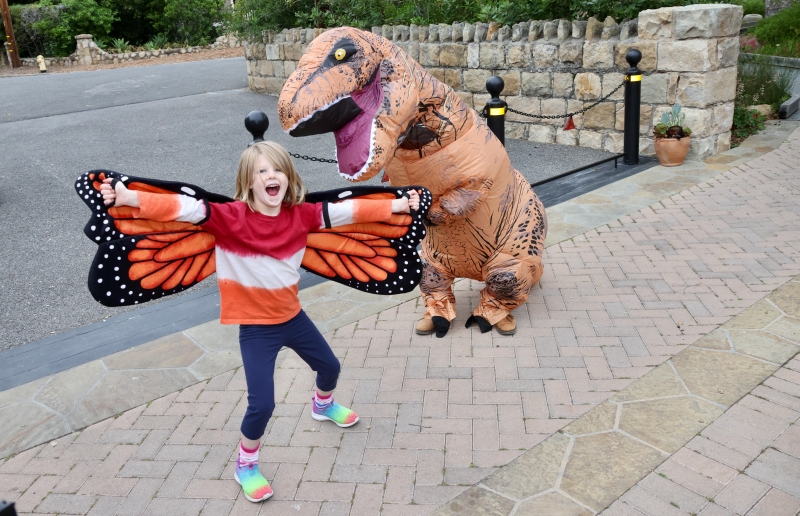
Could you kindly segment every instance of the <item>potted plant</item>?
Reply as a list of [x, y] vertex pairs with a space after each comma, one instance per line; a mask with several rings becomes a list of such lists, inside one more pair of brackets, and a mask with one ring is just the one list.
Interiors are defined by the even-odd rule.
[[662, 114], [661, 122], [654, 127], [654, 139], [655, 152], [662, 166], [676, 166], [681, 165], [684, 161], [689, 149], [691, 130], [689, 127], [683, 125], [685, 118], [685, 114], [681, 112], [681, 104], [675, 104], [670, 111]]

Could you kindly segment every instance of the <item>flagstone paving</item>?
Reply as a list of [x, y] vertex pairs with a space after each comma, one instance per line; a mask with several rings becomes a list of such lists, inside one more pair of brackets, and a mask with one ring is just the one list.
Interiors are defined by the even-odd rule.
[[695, 514], [729, 516], [794, 516], [800, 513], [800, 405], [800, 358], [796, 357], [748, 394], [633, 487], [600, 515], [605, 516], [654, 516]]
[[[245, 501], [231, 477], [239, 424], [247, 403], [242, 370], [229, 371], [144, 404], [142, 391], [177, 371], [196, 372], [192, 383], [219, 370], [198, 368], [196, 363], [211, 354], [230, 351], [231, 335], [214, 322], [192, 329], [150, 348], [141, 347], [70, 372], [74, 380], [47, 378], [0, 393], [0, 421], [13, 421], [18, 449], [35, 444], [25, 440], [47, 416], [66, 425], [78, 406], [88, 406], [106, 418], [123, 398], [141, 406], [0, 461], [0, 498], [16, 500], [20, 512], [87, 514], [259, 514], [426, 514], [432, 512], [468, 514], [595, 514], [613, 502], [797, 352], [798, 283], [778, 288], [800, 272], [800, 175], [800, 131], [786, 141], [752, 153], [767, 153], [722, 171], [692, 186], [676, 184], [666, 199], [624, 216], [598, 209], [607, 224], [548, 247], [546, 274], [526, 305], [515, 311], [520, 329], [514, 337], [478, 333], [461, 326], [477, 301], [481, 284], [470, 280], [457, 283], [458, 321], [445, 339], [413, 335], [412, 326], [423, 310], [415, 298], [335, 328], [322, 328], [344, 366], [336, 400], [353, 406], [363, 420], [347, 430], [311, 420], [309, 401], [314, 375], [294, 353], [283, 351], [275, 377], [279, 403], [264, 439], [261, 469], [276, 489], [274, 498], [260, 506]], [[337, 306], [330, 292], [328, 322], [351, 309]], [[40, 418], [12, 419], [23, 404]], [[323, 308], [319, 299], [309, 299], [308, 310]], [[602, 189], [594, 194], [610, 198], [614, 191]], [[568, 235], [574, 226], [554, 230]]]

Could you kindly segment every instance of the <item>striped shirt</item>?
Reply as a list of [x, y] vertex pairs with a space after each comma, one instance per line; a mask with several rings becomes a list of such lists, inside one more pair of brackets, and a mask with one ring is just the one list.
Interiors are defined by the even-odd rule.
[[334, 203], [305, 203], [288, 208], [283, 206], [277, 216], [269, 216], [253, 211], [242, 200], [226, 203], [210, 203], [184, 195], [138, 192], [140, 207], [134, 211], [134, 217], [158, 221], [178, 221], [198, 224], [215, 237], [216, 270], [221, 299], [221, 324], [279, 324], [292, 319], [301, 309], [298, 294], [299, 275], [298, 271], [304, 255], [308, 233], [313, 230], [355, 223], [387, 221], [391, 218], [391, 200], [351, 200]]

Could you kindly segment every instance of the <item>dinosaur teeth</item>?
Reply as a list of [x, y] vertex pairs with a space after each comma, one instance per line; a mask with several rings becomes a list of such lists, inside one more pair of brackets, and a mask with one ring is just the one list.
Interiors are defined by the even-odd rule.
[[344, 100], [352, 97], [348, 94], [337, 98], [332, 101], [313, 111], [306, 116], [300, 119], [291, 127], [284, 131], [288, 134], [295, 129], [301, 124], [306, 121], [310, 120], [316, 113], [326, 110]]
[[[373, 118], [371, 122], [368, 155], [366, 160], [362, 167], [355, 173], [351, 175], [344, 173], [340, 170], [339, 172], [341, 176], [350, 181], [355, 181], [367, 171], [374, 161], [374, 151], [376, 139], [377, 127], [377, 120]], [[337, 162], [339, 161], [338, 148], [337, 146], [335, 149]]]

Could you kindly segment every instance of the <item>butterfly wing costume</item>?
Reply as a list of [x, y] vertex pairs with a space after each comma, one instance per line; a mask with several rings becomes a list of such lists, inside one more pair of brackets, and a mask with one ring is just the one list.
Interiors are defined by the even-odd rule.
[[[232, 199], [186, 183], [139, 178], [105, 170], [94, 170], [81, 175], [75, 183], [76, 192], [93, 213], [84, 229], [86, 236], [99, 245], [88, 276], [88, 287], [94, 299], [106, 306], [122, 306], [138, 304], [186, 290], [216, 272], [215, 237], [203, 229], [203, 223], [177, 222], [163, 222], [134, 217], [134, 208], [106, 206], [100, 193], [100, 187], [106, 178], [119, 179], [129, 190], [160, 194], [179, 194], [207, 203], [231, 203]], [[426, 232], [422, 222], [431, 204], [431, 195], [427, 190], [414, 187], [420, 194], [420, 209], [410, 214], [393, 214], [389, 221], [342, 225], [309, 232], [301, 266], [314, 274], [365, 292], [388, 295], [411, 291], [420, 283], [422, 268], [416, 249]], [[400, 198], [413, 187], [358, 187], [307, 194], [306, 202], [335, 204], [347, 200], [386, 200]]]

